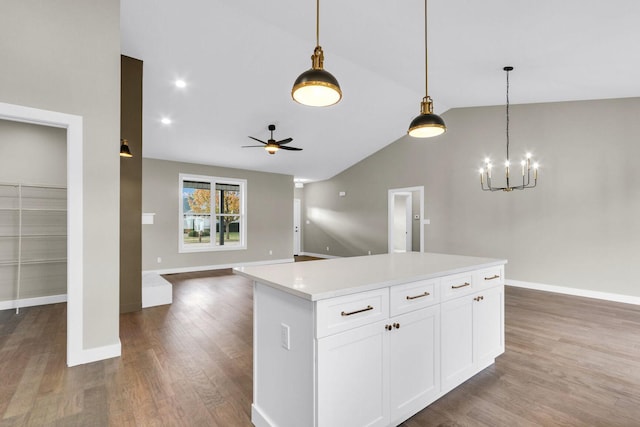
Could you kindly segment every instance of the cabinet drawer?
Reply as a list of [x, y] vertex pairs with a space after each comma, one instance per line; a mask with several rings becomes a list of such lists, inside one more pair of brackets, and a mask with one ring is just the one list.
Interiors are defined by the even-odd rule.
[[446, 300], [469, 294], [475, 291], [474, 271], [471, 272], [447, 276], [441, 278], [442, 300]]
[[496, 266], [476, 271], [476, 276], [475, 278], [477, 286], [477, 289], [481, 289], [497, 285], [501, 285], [504, 284], [504, 266]]
[[439, 295], [438, 295], [440, 279], [427, 280], [411, 282], [406, 284], [394, 286], [390, 287], [390, 315], [394, 316], [429, 306], [439, 302]]
[[376, 290], [323, 300], [317, 301], [316, 306], [317, 313], [316, 330], [316, 337], [318, 338], [331, 335], [340, 332], [356, 327], [371, 323], [388, 318], [389, 314], [389, 292], [388, 288]]

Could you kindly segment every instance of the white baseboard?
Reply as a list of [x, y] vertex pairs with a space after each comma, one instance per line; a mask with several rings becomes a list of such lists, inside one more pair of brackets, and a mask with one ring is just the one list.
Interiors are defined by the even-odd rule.
[[57, 295], [29, 298], [25, 298], [17, 300], [0, 301], [0, 310], [4, 310], [35, 306], [60, 303], [67, 301], [67, 294], [61, 294]]
[[252, 415], [251, 420], [255, 427], [271, 427], [275, 426], [260, 410], [254, 403], [251, 406], [252, 411]]
[[292, 257], [287, 259], [265, 260], [261, 261], [245, 262], [227, 264], [209, 265], [202, 266], [182, 267], [158, 270], [143, 270], [142, 274], [150, 273], [163, 274], [169, 274], [194, 272], [210, 270], [227, 269], [246, 266], [265, 265], [271, 264], [290, 263], [295, 261]]
[[121, 343], [119, 339], [117, 344], [82, 350], [80, 354], [72, 355], [68, 355], [67, 362], [68, 367], [89, 363], [121, 356]]
[[511, 286], [544, 291], [570, 295], [591, 298], [624, 303], [638, 305], [640, 305], [640, 297], [589, 290], [551, 285], [506, 279], [505, 283], [507, 286]]
[[341, 258], [340, 256], [336, 256], [332, 255], [315, 253], [307, 252], [300, 252], [299, 255], [304, 256], [309, 256], [319, 258], [330, 259], [337, 258]]

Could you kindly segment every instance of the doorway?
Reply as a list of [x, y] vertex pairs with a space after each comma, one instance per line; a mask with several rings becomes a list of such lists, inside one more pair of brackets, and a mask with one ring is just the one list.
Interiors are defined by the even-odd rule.
[[67, 366], [74, 366], [92, 360], [83, 348], [83, 121], [82, 117], [73, 115], [4, 103], [0, 103], [0, 120], [21, 122], [66, 129], [67, 151], [67, 287]]
[[424, 186], [415, 186], [388, 190], [388, 253], [417, 252], [424, 252], [424, 229], [423, 225], [424, 209]]
[[293, 255], [296, 256], [300, 254], [301, 248], [301, 234], [300, 230], [301, 224], [301, 199], [294, 199], [293, 227]]

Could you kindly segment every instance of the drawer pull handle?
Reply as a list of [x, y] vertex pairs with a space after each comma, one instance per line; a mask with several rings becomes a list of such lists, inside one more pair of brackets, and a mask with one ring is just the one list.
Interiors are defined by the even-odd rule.
[[429, 296], [430, 294], [429, 292], [425, 291], [424, 293], [419, 295], [413, 296], [406, 296], [407, 301], [408, 300], [412, 300], [423, 297]]
[[491, 280], [496, 279], [500, 277], [499, 275], [495, 275], [491, 277], [485, 277], [484, 280]]
[[369, 305], [367, 307], [362, 309], [350, 312], [348, 312], [342, 311], [341, 314], [343, 316], [348, 316], [360, 313], [367, 311], [373, 310], [373, 307]]
[[460, 285], [452, 285], [451, 288], [453, 289], [457, 289], [462, 288], [468, 286], [470, 286], [470, 283], [466, 282], [464, 284]]

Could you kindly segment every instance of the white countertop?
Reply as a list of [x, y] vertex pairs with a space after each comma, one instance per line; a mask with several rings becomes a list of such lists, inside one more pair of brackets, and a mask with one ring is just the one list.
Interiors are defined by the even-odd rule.
[[506, 264], [508, 260], [433, 253], [410, 252], [406, 253], [340, 258], [302, 262], [243, 267], [234, 268], [234, 273], [244, 276], [256, 281], [312, 301], [340, 296], [418, 280], [434, 278], [489, 267]]

